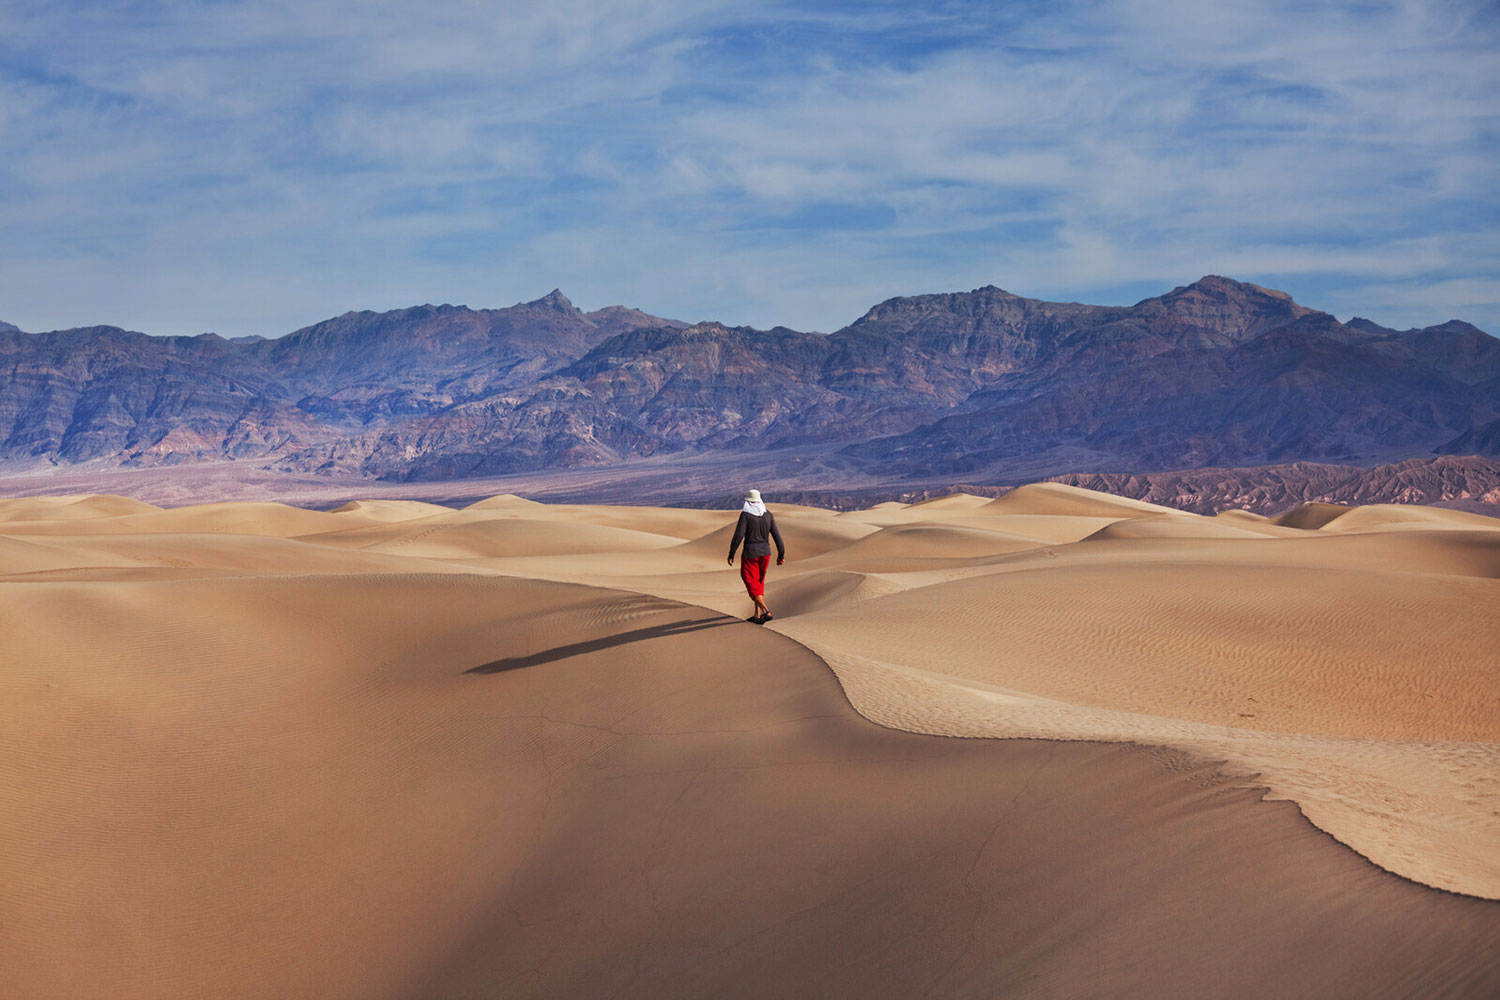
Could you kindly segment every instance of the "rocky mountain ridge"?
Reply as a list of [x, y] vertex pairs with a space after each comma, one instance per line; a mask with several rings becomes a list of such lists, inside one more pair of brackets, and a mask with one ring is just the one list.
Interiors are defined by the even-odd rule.
[[1287, 465], [1234, 469], [1206, 469], [1144, 474], [1072, 474], [1053, 477], [1053, 481], [1145, 500], [1201, 514], [1215, 514], [1225, 510], [1240, 509], [1265, 514], [1278, 514], [1303, 503], [1380, 504], [1423, 504], [1500, 514], [1500, 461], [1472, 456], [1443, 456], [1433, 459], [1414, 459], [1367, 468], [1302, 462]]
[[95, 461], [132, 466], [212, 460], [266, 459], [375, 426], [429, 414], [528, 385], [618, 332], [645, 325], [669, 329], [683, 324], [617, 305], [585, 314], [556, 289], [539, 300], [492, 311], [431, 304], [383, 313], [351, 312], [277, 338], [159, 337], [103, 326], [28, 335], [5, 323], [0, 333], [0, 466]]
[[233, 459], [263, 467], [406, 483], [615, 464], [653, 456], [816, 447], [833, 467], [856, 468], [891, 480], [1005, 481], [1013, 472], [1232, 467], [1303, 461], [1354, 465], [1449, 453], [1500, 454], [1500, 341], [1458, 320], [1422, 330], [1395, 331], [1361, 319], [1344, 324], [1273, 290], [1212, 275], [1129, 307], [1030, 300], [996, 288], [889, 299], [832, 335], [680, 323], [617, 306], [584, 314], [560, 292], [497, 311], [430, 305], [384, 313], [352, 312], [277, 338], [148, 337], [108, 326], [33, 335], [0, 325], [0, 469], [85, 462], [126, 467]]

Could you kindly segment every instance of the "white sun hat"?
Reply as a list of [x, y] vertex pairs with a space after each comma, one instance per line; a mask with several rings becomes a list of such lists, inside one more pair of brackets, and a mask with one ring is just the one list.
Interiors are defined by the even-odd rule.
[[749, 489], [745, 495], [744, 499], [750, 502], [757, 503], [762, 502], [761, 496], [758, 489]]

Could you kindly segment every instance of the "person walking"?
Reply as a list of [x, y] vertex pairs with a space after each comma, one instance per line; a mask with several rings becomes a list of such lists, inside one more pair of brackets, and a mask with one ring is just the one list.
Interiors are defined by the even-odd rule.
[[740, 570], [742, 580], [755, 607], [755, 613], [745, 621], [763, 625], [773, 617], [764, 600], [764, 586], [770, 559], [770, 540], [774, 539], [777, 551], [777, 566], [785, 562], [785, 546], [773, 515], [766, 508], [757, 489], [749, 489], [746, 494], [729, 550], [728, 565], [733, 565], [736, 551], [744, 541]]

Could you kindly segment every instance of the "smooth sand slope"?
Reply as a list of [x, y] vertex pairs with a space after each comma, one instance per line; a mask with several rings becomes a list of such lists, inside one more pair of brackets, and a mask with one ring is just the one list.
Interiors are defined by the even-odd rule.
[[1049, 484], [992, 501], [962, 497], [847, 514], [775, 506], [792, 558], [771, 574], [769, 627], [738, 621], [750, 608], [724, 558], [733, 512], [541, 505], [501, 496], [460, 511], [388, 500], [319, 513], [260, 503], [163, 510], [109, 496], [0, 500], [0, 997], [341, 997], [1496, 996], [1500, 988], [1500, 562], [1500, 523], [1414, 508], [1317, 509], [1277, 519], [1195, 516]]

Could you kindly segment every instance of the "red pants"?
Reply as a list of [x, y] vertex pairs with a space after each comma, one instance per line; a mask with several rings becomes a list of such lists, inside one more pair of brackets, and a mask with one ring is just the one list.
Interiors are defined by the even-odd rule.
[[764, 595], [764, 584], [771, 557], [768, 555], [759, 557], [742, 557], [741, 568], [741, 576], [750, 597], [755, 597]]

